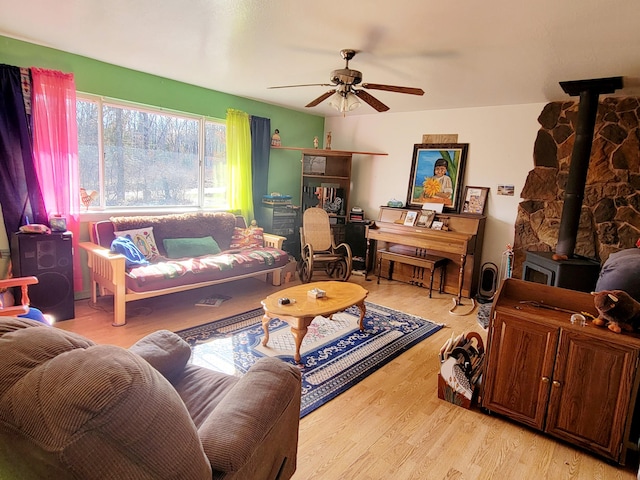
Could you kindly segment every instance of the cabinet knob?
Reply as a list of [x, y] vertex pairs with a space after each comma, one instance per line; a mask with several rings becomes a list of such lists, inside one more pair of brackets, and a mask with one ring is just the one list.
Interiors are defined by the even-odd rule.
[[549, 383], [550, 380], [549, 377], [543, 376], [542, 378], [542, 382], [545, 383]]
[[558, 387], [560, 387], [560, 382], [556, 381], [554, 381], [553, 380], [552, 385], [557, 388]]

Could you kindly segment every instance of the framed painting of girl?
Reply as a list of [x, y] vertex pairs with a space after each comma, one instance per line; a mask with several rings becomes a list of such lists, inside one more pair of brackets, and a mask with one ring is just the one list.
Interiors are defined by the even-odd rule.
[[461, 188], [468, 147], [468, 144], [418, 144], [414, 145], [413, 157], [407, 199], [407, 207], [422, 208], [424, 204], [443, 204], [443, 211], [459, 213], [461, 200]]

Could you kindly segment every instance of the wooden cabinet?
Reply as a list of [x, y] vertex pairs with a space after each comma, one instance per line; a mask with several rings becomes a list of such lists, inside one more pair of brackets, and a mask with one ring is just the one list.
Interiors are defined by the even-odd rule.
[[640, 337], [630, 334], [617, 334], [589, 323], [584, 327], [570, 323], [571, 313], [560, 310], [584, 311], [594, 314], [593, 298], [590, 294], [514, 279], [508, 279], [503, 282], [495, 301], [490, 319], [482, 401], [482, 407], [623, 464], [627, 449], [638, 441], [630, 438], [630, 428], [638, 387], [637, 367], [640, 350]]

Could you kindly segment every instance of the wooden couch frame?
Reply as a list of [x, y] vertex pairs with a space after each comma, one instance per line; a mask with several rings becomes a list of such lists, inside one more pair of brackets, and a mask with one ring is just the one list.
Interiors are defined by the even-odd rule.
[[[271, 283], [275, 286], [281, 285], [283, 267], [277, 267], [250, 273], [235, 275], [222, 279], [207, 281], [143, 292], [136, 292], [126, 288], [125, 281], [126, 270], [125, 265], [125, 257], [97, 244], [93, 234], [93, 225], [89, 224], [89, 230], [92, 242], [80, 242], [79, 246], [87, 252], [91, 286], [91, 302], [96, 303], [98, 290], [101, 296], [112, 294], [114, 298], [114, 315], [113, 326], [122, 326], [126, 324], [126, 304], [129, 302], [209, 286], [252, 277], [262, 277], [263, 281], [271, 279]], [[271, 234], [263, 233], [265, 247], [281, 248], [286, 237]]]

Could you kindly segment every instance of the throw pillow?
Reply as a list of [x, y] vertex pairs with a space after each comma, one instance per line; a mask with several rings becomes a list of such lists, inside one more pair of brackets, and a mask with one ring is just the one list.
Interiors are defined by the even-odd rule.
[[244, 228], [234, 227], [234, 233], [231, 240], [230, 249], [238, 249], [259, 248], [264, 246], [263, 229], [258, 227], [242, 229]]
[[184, 238], [164, 239], [163, 242], [164, 247], [167, 253], [167, 257], [172, 259], [188, 257], [197, 257], [205, 255], [212, 255], [222, 252], [216, 241], [210, 236], [199, 238]]
[[153, 233], [153, 227], [148, 227], [146, 228], [134, 229], [130, 230], [113, 232], [116, 237], [129, 237], [145, 257], [148, 261], [153, 261], [159, 256], [159, 252]]

